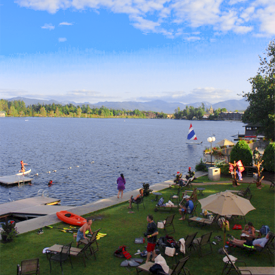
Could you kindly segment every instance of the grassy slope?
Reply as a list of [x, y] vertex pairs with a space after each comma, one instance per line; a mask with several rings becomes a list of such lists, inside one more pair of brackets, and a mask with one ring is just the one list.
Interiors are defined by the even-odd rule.
[[[130, 268], [120, 267], [121, 259], [114, 257], [113, 253], [119, 245], [126, 245], [128, 250], [132, 255], [139, 249], [144, 250], [144, 245], [134, 244], [134, 238], [142, 236], [146, 229], [146, 215], [152, 213], [155, 221], [163, 219], [170, 213], [156, 212], [153, 211], [155, 202], [152, 202], [153, 196], [145, 198], [145, 209], [141, 206], [140, 211], [134, 210], [135, 214], [129, 214], [126, 203], [115, 206], [110, 208], [86, 215], [95, 217], [104, 216], [102, 220], [96, 219], [91, 227], [94, 229], [102, 228], [100, 231], [109, 235], [99, 240], [100, 251], [97, 254], [97, 259], [89, 257], [86, 268], [84, 267], [82, 258], [72, 258], [73, 264], [72, 270], [68, 261], [64, 265], [64, 274], [81, 274], [85, 273], [98, 274], [135, 274], [135, 268]], [[35, 231], [20, 235], [11, 243], [4, 244], [0, 243], [0, 275], [16, 274], [16, 266], [21, 260], [39, 257], [41, 270], [41, 274], [49, 274], [50, 270], [46, 255], [42, 254], [43, 248], [48, 247], [56, 243], [65, 244], [74, 241], [71, 233], [62, 233], [57, 229], [48, 229], [44, 228], [44, 234], [40, 235]], [[270, 192], [267, 185], [261, 190], [256, 189], [254, 185], [251, 188], [253, 196], [252, 203], [257, 209], [247, 214], [246, 220], [254, 223], [255, 227], [259, 229], [264, 224], [268, 224], [274, 233], [274, 192]], [[223, 267], [222, 256], [217, 253], [218, 249], [222, 246], [221, 243], [213, 247], [213, 254], [199, 258], [196, 252], [192, 254], [187, 265], [192, 274], [220, 274]], [[197, 227], [189, 227], [187, 221], [183, 222], [178, 220], [179, 216], [178, 211], [174, 210], [176, 217], [174, 222], [176, 231], [173, 235], [176, 240], [187, 235], [189, 233], [197, 231], [199, 236], [209, 231], [213, 231], [212, 240], [215, 235], [222, 235], [222, 231], [214, 227], [207, 227], [200, 229]], [[238, 258], [246, 261], [248, 266], [271, 266], [269, 259], [264, 255], [257, 253], [247, 253], [235, 248], [231, 253]], [[231, 184], [213, 185], [206, 186], [205, 195], [207, 195], [228, 189], [233, 189]], [[162, 192], [166, 201], [176, 191], [172, 189], [167, 189]], [[53, 270], [51, 274], [62, 274], [58, 263], [53, 263]], [[175, 263], [174, 259], [166, 259], [170, 267]], [[231, 230], [230, 233], [237, 237], [239, 236], [240, 232]], [[57, 227], [69, 227], [61, 223], [54, 225]], [[165, 236], [163, 230], [160, 230], [160, 236]], [[244, 183], [239, 189], [247, 187]], [[244, 224], [242, 221], [236, 223]]]

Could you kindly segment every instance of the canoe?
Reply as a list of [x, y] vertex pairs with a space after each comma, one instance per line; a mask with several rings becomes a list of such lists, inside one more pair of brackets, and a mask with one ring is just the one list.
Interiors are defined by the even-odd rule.
[[31, 171], [31, 169], [28, 170], [24, 172], [17, 173], [16, 175], [20, 176], [21, 175], [25, 175], [30, 173]]
[[67, 211], [58, 211], [60, 212], [56, 212], [57, 218], [64, 222], [72, 225], [81, 226], [87, 222], [87, 220], [86, 219], [82, 217]]

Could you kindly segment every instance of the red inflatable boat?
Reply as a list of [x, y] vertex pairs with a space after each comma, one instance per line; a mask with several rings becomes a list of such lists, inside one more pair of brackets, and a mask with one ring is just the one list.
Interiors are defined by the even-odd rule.
[[57, 212], [56, 214], [58, 218], [59, 219], [64, 222], [72, 225], [81, 226], [87, 222], [87, 220], [86, 219], [82, 217], [67, 211], [59, 211], [61, 212]]

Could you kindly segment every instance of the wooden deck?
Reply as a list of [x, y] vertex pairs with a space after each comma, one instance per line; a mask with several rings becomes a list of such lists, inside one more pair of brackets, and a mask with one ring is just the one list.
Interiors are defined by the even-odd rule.
[[36, 216], [47, 215], [71, 208], [72, 207], [66, 206], [55, 206], [47, 205], [48, 203], [52, 203], [60, 200], [53, 198], [52, 198], [40, 196], [38, 197], [34, 197], [6, 203], [2, 204], [0, 204], [0, 218], [3, 217], [14, 214], [17, 214], [23, 216]]
[[10, 176], [6, 176], [0, 177], [0, 183], [7, 186], [17, 185], [23, 183], [32, 183], [30, 182], [34, 179], [25, 176], [11, 175]]

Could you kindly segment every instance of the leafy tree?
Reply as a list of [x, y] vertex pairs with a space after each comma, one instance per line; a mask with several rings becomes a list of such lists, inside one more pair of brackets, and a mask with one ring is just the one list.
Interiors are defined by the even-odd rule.
[[10, 107], [8, 111], [8, 115], [16, 117], [17, 115], [18, 117], [18, 113], [14, 106], [13, 105], [11, 106]]
[[56, 107], [55, 113], [58, 118], [60, 116], [60, 112], [58, 107]]
[[246, 141], [242, 140], [240, 140], [233, 148], [230, 155], [230, 160], [231, 162], [241, 160], [244, 166], [250, 166], [252, 162], [252, 152]]
[[81, 117], [81, 115], [82, 111], [80, 107], [78, 107], [77, 110], [77, 116], [80, 117]]
[[249, 106], [245, 112], [242, 120], [246, 123], [261, 124], [262, 128], [261, 129], [264, 133], [266, 138], [274, 140], [274, 134], [275, 136], [274, 127], [275, 117], [274, 113], [275, 99], [274, 101], [275, 87], [275, 65], [274, 67], [275, 59], [275, 40], [270, 42], [265, 54], [267, 56], [263, 58], [260, 56], [260, 67], [256, 76], [249, 79], [252, 86], [251, 92], [245, 93], [243, 91], [243, 97], [246, 97], [248, 102], [249, 102]]
[[264, 162], [263, 161], [263, 166], [267, 171], [271, 171], [275, 172], [275, 158], [274, 160], [275, 152], [275, 143], [270, 143], [266, 148], [264, 152], [263, 158]]
[[40, 108], [40, 112], [41, 116], [46, 117], [47, 115], [47, 113], [45, 107], [44, 106]]

